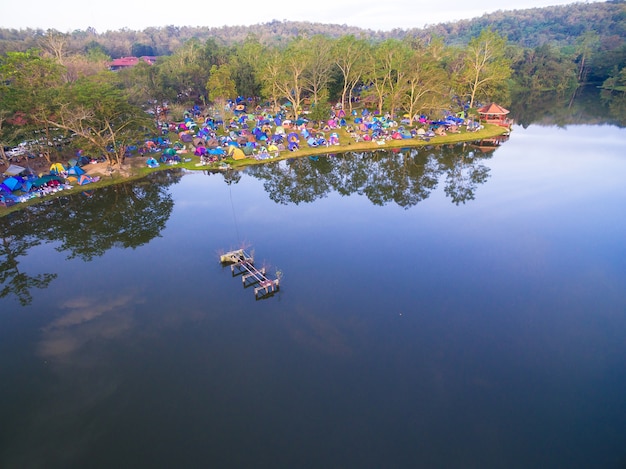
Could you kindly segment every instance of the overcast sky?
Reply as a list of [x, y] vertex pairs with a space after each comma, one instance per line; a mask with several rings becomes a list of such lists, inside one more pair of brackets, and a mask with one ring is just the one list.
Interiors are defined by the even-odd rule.
[[32, 28], [53, 29], [65, 32], [93, 27], [99, 32], [122, 29], [141, 30], [151, 26], [199, 26], [218, 27], [228, 25], [249, 25], [268, 22], [274, 20], [285, 20], [343, 24], [378, 30], [404, 29], [476, 17], [489, 12], [569, 4], [574, 2], [570, 0], [333, 0], [320, 0], [308, 1], [296, 0], [178, 1], [155, 0], [142, 2], [135, 0], [0, 0], [0, 27], [17, 29]]

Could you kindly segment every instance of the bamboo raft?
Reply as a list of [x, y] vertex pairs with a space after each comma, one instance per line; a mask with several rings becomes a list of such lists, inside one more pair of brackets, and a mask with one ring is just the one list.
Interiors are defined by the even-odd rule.
[[253, 257], [242, 249], [227, 252], [219, 257], [222, 264], [230, 265], [232, 277], [241, 276], [243, 287], [246, 288], [254, 286], [254, 292], [256, 300], [272, 296], [279, 288], [279, 277], [273, 280], [267, 277], [265, 268], [258, 269], [254, 265], [254, 261]]

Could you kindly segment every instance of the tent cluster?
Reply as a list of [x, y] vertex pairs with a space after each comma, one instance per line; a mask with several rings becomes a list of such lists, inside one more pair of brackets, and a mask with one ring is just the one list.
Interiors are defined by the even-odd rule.
[[472, 121], [466, 119], [462, 112], [457, 115], [449, 114], [443, 119], [435, 121], [423, 115], [411, 117], [405, 113], [400, 120], [394, 119], [389, 115], [381, 116], [372, 115], [365, 108], [359, 116], [353, 111], [354, 125], [349, 125], [345, 130], [357, 141], [372, 141], [383, 142], [388, 140], [417, 139], [427, 140], [438, 135], [445, 135], [449, 133], [460, 133], [460, 127], [473, 125]]
[[[460, 132], [460, 126], [467, 126], [468, 130], [477, 130], [479, 124], [467, 120], [462, 112], [457, 115], [449, 114], [443, 120], [434, 121], [425, 116], [413, 116], [405, 115], [400, 119], [393, 118], [389, 114], [381, 116], [364, 109], [358, 114], [355, 110], [349, 117], [340, 106], [333, 109], [328, 119], [316, 126], [303, 117], [295, 120], [287, 119], [287, 110], [284, 106], [274, 113], [267, 107], [256, 106], [253, 112], [248, 110], [253, 106], [253, 101], [242, 98], [227, 103], [225, 111], [233, 116], [225, 122], [219, 112], [204, 112], [198, 107], [188, 110], [183, 122], [164, 124], [164, 129], [177, 132], [181, 140], [192, 143], [195, 155], [201, 157], [201, 164], [217, 162], [226, 156], [236, 159], [249, 158], [263, 159], [277, 156], [280, 151], [294, 151], [304, 148], [327, 147], [340, 144], [338, 129], [343, 128], [356, 141], [372, 141], [383, 142], [393, 139], [397, 140], [421, 138], [427, 140], [438, 135]], [[220, 127], [223, 131], [218, 134]]]
[[[201, 164], [216, 163], [227, 157], [235, 159], [253, 158], [258, 159], [267, 159], [275, 157], [282, 151], [287, 150], [295, 151], [305, 144], [312, 146], [339, 144], [339, 137], [336, 131], [328, 138], [322, 130], [310, 136], [309, 121], [303, 118], [293, 121], [286, 118], [286, 110], [282, 109], [277, 112], [271, 112], [266, 108], [256, 107], [254, 112], [248, 112], [249, 102], [239, 97], [237, 100], [229, 102], [225, 110], [232, 114], [232, 118], [225, 122], [219, 110], [201, 112], [197, 106], [187, 111], [182, 122], [161, 124], [163, 132], [176, 132], [181, 141], [192, 144], [194, 155], [200, 157]], [[340, 125], [338, 120], [329, 120], [327, 127], [334, 130]]]
[[[340, 129], [344, 129], [355, 141], [376, 141], [380, 143], [393, 139], [397, 140], [418, 138], [427, 140], [438, 135], [460, 132], [460, 128], [464, 126], [469, 130], [478, 130], [480, 124], [467, 119], [464, 112], [446, 115], [442, 120], [432, 120], [425, 116], [405, 116], [399, 117], [374, 113], [364, 109], [359, 113], [353, 111], [349, 117], [339, 105], [332, 109], [328, 119], [315, 126], [304, 117], [293, 120], [288, 118], [288, 103], [277, 109], [271, 107], [269, 103], [264, 107], [257, 105], [255, 100], [240, 97], [228, 102], [223, 109], [201, 109], [199, 105], [187, 110], [181, 122], [160, 122], [163, 135], [176, 134], [184, 148], [176, 149], [176, 153], [183, 153], [187, 147], [200, 159], [199, 165], [217, 163], [227, 157], [238, 160], [246, 158], [265, 159], [276, 157], [281, 151], [294, 151], [304, 148], [327, 147], [340, 144]], [[148, 165], [179, 161], [169, 148], [164, 150], [163, 143], [156, 142], [150, 147], [157, 151], [163, 150], [163, 158], [148, 161]], [[223, 115], [233, 116], [224, 120]]]
[[48, 173], [37, 175], [29, 168], [11, 164], [4, 173], [5, 178], [0, 184], [0, 206], [6, 207], [35, 198], [40, 198], [59, 191], [70, 188], [74, 185], [85, 185], [99, 180], [99, 178], [87, 175], [80, 165], [78, 159], [74, 159], [69, 162], [67, 167], [59, 163], [52, 164]]
[[161, 163], [168, 164], [176, 164], [182, 161], [180, 155], [185, 152], [185, 145], [181, 142], [172, 143], [168, 138], [162, 137], [155, 138], [146, 140], [139, 149], [139, 156], [147, 156], [146, 165], [153, 168], [160, 166]]

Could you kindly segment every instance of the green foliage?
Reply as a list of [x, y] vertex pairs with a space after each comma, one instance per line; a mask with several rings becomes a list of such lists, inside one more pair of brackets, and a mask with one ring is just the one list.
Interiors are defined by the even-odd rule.
[[508, 79], [511, 75], [511, 69], [510, 60], [505, 56], [506, 46], [506, 39], [489, 28], [487, 28], [470, 41], [464, 53], [463, 64], [459, 78], [461, 88], [469, 98], [469, 107], [473, 107], [474, 102], [478, 99], [492, 100], [495, 96], [502, 96]]
[[154, 50], [153, 50], [152, 46], [146, 44], [138, 43], [134, 43], [131, 48], [131, 55], [136, 57], [149, 56], [153, 56], [154, 54]]
[[207, 89], [209, 100], [213, 102], [224, 102], [230, 98], [235, 96], [236, 92], [236, 86], [231, 76], [231, 70], [229, 64], [224, 64], [219, 66], [215, 65], [211, 67], [209, 79], [207, 83]]
[[576, 64], [572, 57], [561, 53], [553, 47], [547, 44], [533, 49], [524, 49], [512, 66], [514, 73], [514, 79], [517, 87], [531, 91], [554, 91], [561, 95], [576, 88], [578, 82], [576, 75]]
[[326, 101], [321, 101], [312, 106], [308, 115], [308, 117], [311, 121], [320, 123], [326, 121], [330, 118], [331, 114], [331, 105]]

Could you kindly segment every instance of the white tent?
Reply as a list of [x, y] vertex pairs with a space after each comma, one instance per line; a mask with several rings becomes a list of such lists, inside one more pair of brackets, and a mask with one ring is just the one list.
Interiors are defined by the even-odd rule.
[[25, 171], [25, 168], [18, 165], [11, 164], [3, 174], [6, 176], [16, 176], [20, 174], [24, 171]]

